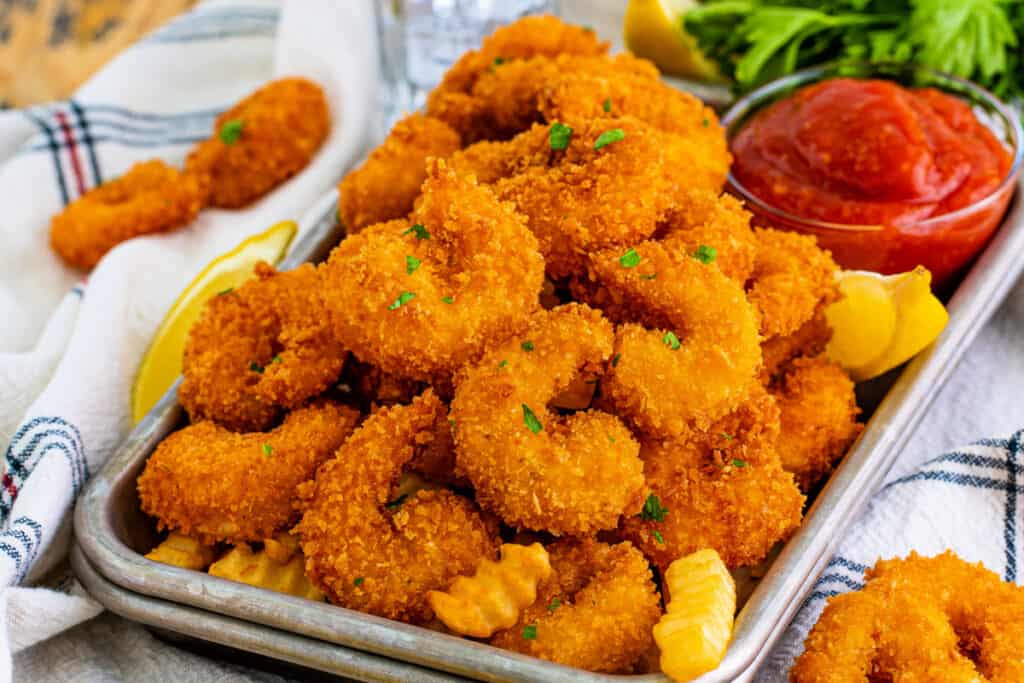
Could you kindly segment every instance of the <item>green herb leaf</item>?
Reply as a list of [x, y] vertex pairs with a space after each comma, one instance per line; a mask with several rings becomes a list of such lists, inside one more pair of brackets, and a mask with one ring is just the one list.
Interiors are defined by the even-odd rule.
[[403, 235], [414, 234], [418, 240], [427, 240], [431, 238], [430, 234], [422, 224], [415, 224], [401, 234]]
[[524, 341], [521, 345], [522, 350], [527, 352], [531, 352], [535, 349], [533, 341]]
[[661, 522], [665, 519], [668, 509], [662, 505], [658, 496], [654, 494], [649, 494], [640, 513], [641, 520]]
[[284, 361], [279, 353], [272, 358], [271, 362], [275, 364], [280, 364]]
[[625, 135], [624, 131], [620, 127], [603, 132], [597, 139], [594, 144], [594, 149], [599, 150], [604, 147], [624, 139]]
[[606, 113], [611, 111], [611, 102], [610, 98], [606, 98], [603, 103], [603, 109]]
[[411, 275], [419, 268], [421, 264], [421, 260], [409, 255], [405, 256], [406, 266], [406, 270], [407, 274]]
[[217, 293], [217, 296], [223, 296], [228, 294], [234, 291], [234, 287], [229, 287]]
[[219, 133], [220, 140], [227, 145], [232, 145], [236, 143], [241, 136], [244, 126], [243, 120], [233, 119], [225, 122], [221, 127]]
[[535, 640], [537, 637], [537, 624], [531, 624], [526, 626], [522, 630], [522, 635], [523, 639], [528, 640]]
[[263, 375], [265, 368], [256, 362], [251, 362], [249, 366], [249, 370]]
[[709, 264], [715, 261], [717, 257], [717, 250], [713, 247], [701, 244], [698, 247], [692, 255], [692, 257], [705, 264]]
[[709, 127], [710, 123], [710, 120], [706, 118], [702, 121], [703, 128], [704, 127]]
[[743, 468], [747, 466], [747, 464], [745, 461], [738, 459], [733, 459], [732, 462], [733, 465], [738, 468]]
[[725, 432], [721, 432], [720, 435], [723, 438], [727, 440], [731, 440], [734, 438], [733, 435]]
[[441, 297], [441, 301], [446, 304], [450, 304], [448, 305], [454, 304], [454, 298], [450, 296], [444, 296], [446, 297]]
[[385, 507], [389, 509], [395, 509], [401, 506], [405, 502], [408, 497], [408, 493], [403, 493], [393, 500], [385, 504]]
[[263, 454], [268, 457], [272, 455], [273, 451], [272, 446], [268, 443], [263, 443], [262, 448]]
[[664, 545], [665, 543], [663, 536], [659, 530], [656, 529], [651, 532], [653, 536], [659, 545]]
[[355, 587], [359, 587], [363, 585], [364, 581], [364, 577], [358, 577], [354, 579], [353, 584]]
[[616, 367], [618, 364], [620, 360], [621, 356], [622, 355], [618, 353], [614, 354], [614, 355], [611, 363], [612, 367]]
[[558, 151], [565, 150], [569, 145], [573, 131], [571, 127], [556, 121], [551, 126], [549, 130], [549, 144], [551, 149]]
[[498, 366], [499, 368], [503, 368], [507, 366], [508, 362], [508, 361], [504, 359], [499, 362]]
[[397, 309], [411, 300], [416, 297], [415, 293], [406, 291], [401, 293], [395, 301], [390, 305], [389, 304], [388, 310], [393, 310]]
[[619, 259], [621, 265], [626, 268], [633, 268], [640, 264], [642, 259], [638, 252], [634, 248], [630, 248]]
[[657, 277], [657, 273], [653, 273], [651, 274], [645, 274], [640, 276], [642, 280], [646, 280], [648, 281], [655, 280]]
[[543, 428], [542, 425], [530, 407], [524, 402], [522, 406], [524, 423], [530, 431], [535, 434], [541, 432]]
[[547, 611], [550, 613], [554, 613], [562, 604], [559, 598], [555, 597], [547, 607]]
[[663, 338], [663, 342], [666, 346], [672, 350], [677, 350], [681, 347], [681, 343], [677, 336], [673, 332], [669, 331], [664, 334]]

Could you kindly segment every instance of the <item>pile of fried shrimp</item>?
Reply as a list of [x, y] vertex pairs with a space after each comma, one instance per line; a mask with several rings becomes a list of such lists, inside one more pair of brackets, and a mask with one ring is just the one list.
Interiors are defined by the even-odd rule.
[[309, 581], [334, 605], [441, 630], [427, 597], [497, 556], [502, 542], [544, 545], [552, 568], [515, 624], [484, 639], [496, 646], [595, 672], [629, 673], [658, 667], [651, 630], [665, 609], [660, 576], [675, 559], [701, 549], [715, 549], [730, 569], [758, 565], [800, 525], [807, 495], [823, 481], [860, 432], [853, 382], [822, 353], [831, 335], [822, 311], [838, 298], [835, 261], [809, 237], [752, 225], [742, 203], [722, 192], [731, 159], [717, 115], [697, 99], [663, 84], [653, 64], [627, 54], [613, 55], [591, 30], [535, 16], [500, 29], [455, 63], [423, 110], [398, 122], [383, 143], [341, 181], [339, 215], [348, 233], [325, 262], [282, 273], [262, 264], [248, 284], [211, 299], [188, 337], [179, 397], [192, 422], [160, 443], [137, 481], [142, 508], [164, 530], [189, 536], [220, 551], [290, 532], [298, 539]]

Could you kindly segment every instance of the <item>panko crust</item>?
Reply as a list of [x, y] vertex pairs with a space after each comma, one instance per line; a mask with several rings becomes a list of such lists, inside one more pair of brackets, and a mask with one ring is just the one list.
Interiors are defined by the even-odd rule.
[[460, 135], [439, 119], [417, 113], [408, 116], [397, 122], [382, 143], [372, 151], [367, 159], [361, 166], [347, 174], [339, 183], [339, 217], [349, 234], [358, 232], [367, 226], [404, 217], [411, 211], [427, 176], [427, 160], [432, 157], [446, 158], [461, 147]]
[[319, 294], [316, 270], [310, 263], [288, 272], [277, 272], [264, 261], [254, 268], [256, 277], [235, 290], [223, 293], [209, 300], [200, 318], [191, 328], [186, 343], [179, 399], [192, 420], [210, 419], [238, 431], [264, 430], [286, 409], [293, 408], [326, 390], [339, 376], [347, 352], [331, 335]]
[[533, 236], [510, 205], [500, 202], [487, 187], [479, 186], [471, 175], [457, 175], [443, 160], [432, 160], [421, 200], [407, 220], [378, 224], [345, 239], [320, 269], [321, 286], [334, 334], [363, 361], [370, 362], [389, 374], [408, 379], [447, 381], [462, 365], [479, 357], [487, 346], [516, 332], [527, 324], [529, 314], [538, 308], [543, 278], [543, 264]]
[[196, 179], [156, 159], [134, 164], [126, 173], [87, 192], [69, 204], [51, 220], [50, 245], [68, 266], [91, 270], [108, 251], [122, 242], [141, 235], [168, 232], [184, 226], [194, 219], [204, 202], [200, 185]]
[[[653, 646], [652, 630], [663, 612], [647, 560], [629, 542], [614, 545], [586, 539], [560, 541], [548, 547], [552, 571], [551, 576], [539, 584], [537, 602], [524, 610], [516, 626], [495, 635], [490, 641], [493, 645], [561, 664], [603, 673], [631, 673], [647, 651]], [[523, 634], [526, 627], [535, 627], [535, 638], [526, 638]]]
[[233, 544], [260, 541], [289, 526], [296, 518], [293, 503], [296, 486], [312, 477], [320, 463], [333, 454], [356, 425], [359, 415], [356, 411], [328, 401], [318, 401], [290, 413], [281, 425], [269, 432], [235, 433], [210, 421], [201, 421], [173, 433], [160, 443], [148, 461], [137, 483], [142, 510], [156, 518], [159, 529], [169, 529], [197, 538], [204, 543], [227, 542]]
[[[326, 98], [320, 86], [305, 78], [291, 77], [272, 81], [257, 90], [217, 117], [212, 136], [195, 147], [186, 161], [186, 174], [196, 179], [204, 190], [206, 205], [224, 208], [241, 208], [257, 200], [306, 167], [328, 136], [331, 126], [330, 113]], [[241, 133], [234, 142], [226, 142], [222, 137], [223, 126], [229, 122], [241, 122]]]
[[295, 528], [305, 554], [307, 575], [335, 604], [388, 618], [425, 624], [433, 616], [426, 595], [429, 590], [445, 590], [456, 576], [473, 572], [482, 558], [494, 559], [498, 546], [496, 528], [479, 514], [471, 501], [446, 490], [421, 490], [402, 502], [388, 499], [405, 466], [436, 438], [436, 424], [445, 407], [429, 389], [409, 405], [384, 408], [366, 420], [329, 461], [320, 468], [315, 479], [300, 488], [302, 519]]
[[792, 683], [816, 683], [873, 680], [928, 681], [972, 681], [998, 683], [1024, 680], [1024, 628], [1024, 588], [1000, 580], [999, 576], [978, 564], [970, 564], [948, 551], [931, 558], [912, 553], [903, 559], [881, 560], [866, 573], [867, 582], [862, 590], [832, 597], [805, 641], [804, 651], [789, 674]]
[[[548, 409], [548, 402], [568, 387], [578, 374], [598, 372], [612, 353], [613, 326], [596, 311], [585, 306], [570, 304], [535, 314], [528, 329], [489, 352], [477, 365], [468, 369], [458, 378], [451, 413], [455, 426], [457, 471], [469, 477], [481, 505], [513, 527], [548, 531], [555, 534], [586, 534], [615, 527], [621, 515], [637, 511], [643, 499], [643, 476], [638, 444], [624, 424], [614, 415], [591, 409], [563, 417]], [[537, 420], [532, 424], [527, 412]]]

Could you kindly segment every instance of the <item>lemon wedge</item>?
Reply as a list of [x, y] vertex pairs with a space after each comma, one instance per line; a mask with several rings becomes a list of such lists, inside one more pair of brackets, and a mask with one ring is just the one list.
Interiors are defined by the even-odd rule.
[[206, 301], [212, 297], [239, 286], [251, 277], [255, 264], [261, 260], [276, 264], [284, 255], [297, 230], [297, 225], [291, 221], [284, 221], [243, 241], [237, 247], [213, 260], [183, 291], [167, 313], [141, 363], [134, 382], [131, 395], [131, 408], [133, 420], [137, 423], [166, 392], [181, 373], [184, 349], [188, 331], [199, 316]]
[[687, 11], [697, 6], [697, 0], [630, 0], [626, 9], [623, 26], [623, 37], [626, 47], [637, 56], [651, 60], [665, 73], [677, 76], [705, 81], [721, 81], [722, 77], [716, 66], [701, 53], [694, 38], [684, 30], [683, 17]]
[[845, 271], [840, 274], [838, 282], [843, 298], [826, 309], [826, 318], [834, 333], [827, 349], [828, 356], [845, 368], [855, 381], [861, 382], [878, 376], [910, 359], [936, 339], [948, 321], [948, 312], [931, 291], [931, 274], [926, 268], [919, 266], [912, 271], [888, 276], [862, 271]]

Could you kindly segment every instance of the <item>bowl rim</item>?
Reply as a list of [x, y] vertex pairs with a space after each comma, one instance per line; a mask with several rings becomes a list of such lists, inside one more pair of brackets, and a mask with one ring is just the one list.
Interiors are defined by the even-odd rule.
[[[1024, 156], [1024, 132], [1020, 117], [1012, 107], [990, 91], [972, 81], [938, 70], [916, 64], [885, 61], [837, 61], [802, 69], [763, 84], [733, 102], [722, 116], [721, 123], [730, 139], [732, 127], [765, 106], [776, 101], [773, 96], [785, 90], [838, 77], [893, 79], [897, 73], [922, 73], [934, 78], [955, 83], [996, 112], [1006, 121], [1013, 158], [1006, 175], [991, 193], [973, 203], [950, 212], [915, 221], [903, 227], [917, 229], [969, 216], [1001, 200], [1008, 189], [1012, 190]], [[859, 232], [880, 232], [886, 229], [887, 225], [828, 222], [800, 216], [774, 206], [752, 192], [738, 181], [730, 168], [726, 184], [747, 203], [751, 204], [760, 212], [786, 223], [805, 226], [820, 231]], [[865, 72], [850, 76], [837, 72], [851, 68], [863, 68]]]

